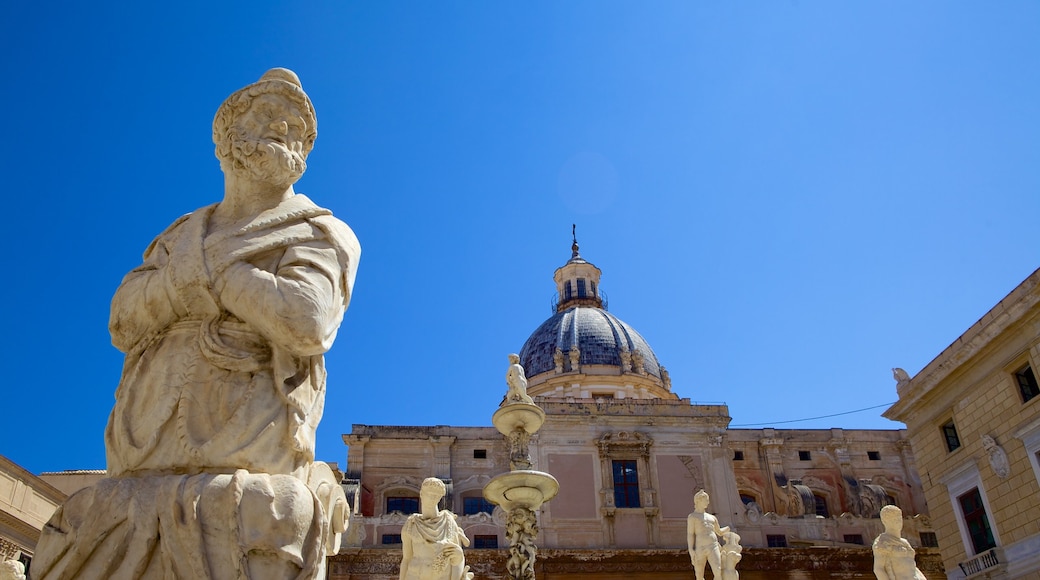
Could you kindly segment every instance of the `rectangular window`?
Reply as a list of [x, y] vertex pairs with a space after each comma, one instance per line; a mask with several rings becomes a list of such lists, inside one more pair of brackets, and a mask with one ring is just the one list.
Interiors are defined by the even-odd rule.
[[419, 513], [419, 497], [410, 497], [392, 496], [386, 498], [386, 513], [399, 512], [406, 514]]
[[844, 534], [844, 543], [851, 544], [864, 545], [864, 537], [860, 534]]
[[638, 478], [636, 460], [612, 460], [615, 506], [619, 508], [636, 508], [640, 507]]
[[463, 499], [463, 515], [473, 515], [481, 513], [486, 513], [490, 514], [493, 512], [495, 505], [482, 497], [467, 497]]
[[487, 459], [487, 453], [486, 449], [475, 449], [473, 452], [473, 459]]
[[735, 450], [734, 453], [734, 461], [743, 461], [744, 459], [744, 455], [743, 451], [739, 450]]
[[1019, 387], [1023, 402], [1027, 402], [1040, 394], [1040, 386], [1030, 365], [1027, 365], [1014, 373]]
[[961, 446], [955, 425], [952, 419], [941, 426], [941, 428], [948, 451], [951, 452], [957, 449]]
[[869, 451], [867, 452], [868, 456], [868, 460], [874, 461], [878, 461], [881, 459], [879, 451]]
[[920, 539], [922, 547], [939, 548], [936, 534], [933, 532], [920, 532]]
[[596, 285], [595, 281], [590, 281], [591, 293], [592, 296], [595, 297], [597, 296]]
[[383, 534], [382, 537], [381, 542], [383, 545], [402, 544], [402, 539], [401, 534]]
[[773, 548], [784, 548], [788, 547], [786, 536], [782, 534], [776, 535], [769, 534], [771, 535], [767, 535], [767, 546]]
[[807, 451], [801, 450], [799, 451], [798, 452], [799, 460], [802, 461], [807, 461], [811, 460], [811, 455], [810, 451]]
[[994, 540], [980, 492], [977, 487], [957, 498], [963, 514], [965, 524], [976, 555], [995, 546]]
[[826, 501], [826, 498], [820, 495], [814, 494], [815, 507], [815, 511], [816, 515], [821, 517], [828, 518], [829, 516], [829, 512]]
[[570, 280], [566, 281], [564, 289], [565, 289], [564, 296], [564, 300], [570, 300], [572, 297], [572, 286]]
[[579, 278], [577, 281], [577, 295], [579, 298], [583, 298], [587, 296], [585, 279]]
[[473, 545], [474, 549], [498, 549], [498, 539], [497, 535], [475, 535]]

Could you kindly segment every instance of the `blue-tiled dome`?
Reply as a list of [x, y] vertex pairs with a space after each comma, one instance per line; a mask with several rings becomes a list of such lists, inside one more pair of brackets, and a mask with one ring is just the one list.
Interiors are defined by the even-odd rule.
[[555, 369], [554, 352], [558, 347], [566, 356], [576, 345], [580, 352], [580, 365], [601, 365], [622, 366], [622, 354], [624, 350], [642, 355], [645, 373], [660, 378], [660, 368], [656, 355], [641, 335], [624, 322], [602, 308], [575, 306], [557, 313], [540, 325], [527, 340], [519, 353], [522, 364], [529, 378]]

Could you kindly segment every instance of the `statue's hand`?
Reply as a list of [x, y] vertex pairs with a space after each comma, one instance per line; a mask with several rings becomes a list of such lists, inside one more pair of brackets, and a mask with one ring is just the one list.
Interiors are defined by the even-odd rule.
[[458, 545], [453, 543], [448, 543], [443, 546], [441, 553], [441, 556], [447, 560], [452, 566], [458, 565], [462, 563], [464, 559], [462, 548]]

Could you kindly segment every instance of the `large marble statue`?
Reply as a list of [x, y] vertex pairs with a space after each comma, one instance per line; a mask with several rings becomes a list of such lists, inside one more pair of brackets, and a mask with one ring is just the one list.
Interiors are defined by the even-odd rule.
[[880, 518], [886, 530], [874, 540], [872, 547], [874, 556], [874, 573], [879, 580], [926, 580], [924, 574], [916, 567], [915, 556], [915, 551], [907, 540], [901, 537], [901, 532], [903, 523], [901, 510], [897, 506], [889, 505], [880, 509]]
[[70, 497], [45, 526], [32, 566], [33, 579], [84, 578], [301, 579], [324, 578], [326, 552], [337, 550], [347, 513], [345, 497], [328, 465], [314, 462], [315, 430], [322, 416], [326, 383], [323, 355], [331, 346], [349, 301], [360, 254], [358, 242], [350, 228], [292, 188], [303, 173], [316, 136], [316, 114], [296, 75], [287, 69], [271, 69], [257, 82], [234, 93], [217, 109], [212, 136], [225, 179], [223, 200], [177, 219], [146, 248], [142, 264], [125, 276], [112, 301], [110, 327], [113, 344], [127, 355], [105, 436], [108, 478]]
[[465, 564], [463, 550], [470, 542], [456, 521], [455, 515], [450, 511], [437, 509], [439, 502], [446, 492], [446, 486], [440, 479], [431, 477], [424, 480], [420, 492], [420, 513], [409, 516], [401, 531], [403, 556], [399, 576], [400, 580], [470, 580], [473, 576]]
[[716, 517], [706, 512], [710, 499], [706, 491], [702, 489], [695, 494], [694, 499], [695, 511], [688, 516], [687, 531], [688, 550], [694, 567], [697, 580], [704, 580], [704, 567], [706, 562], [710, 565], [714, 578], [722, 578], [721, 565], [721, 553], [718, 537], [730, 532], [730, 527], [720, 527]]
[[508, 389], [506, 397], [502, 404], [507, 404], [515, 402], [520, 402], [533, 404], [533, 400], [527, 393], [528, 382], [523, 368], [520, 364], [520, 357], [516, 354], [509, 354], [508, 359], [510, 364], [507, 371], [506, 378]]

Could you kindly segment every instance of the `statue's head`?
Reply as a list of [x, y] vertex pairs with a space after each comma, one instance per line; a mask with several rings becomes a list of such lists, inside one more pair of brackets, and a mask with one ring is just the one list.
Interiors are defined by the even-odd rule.
[[446, 486], [443, 481], [435, 477], [425, 478], [420, 489], [420, 496], [422, 497], [427, 496], [438, 501], [446, 494]]
[[222, 171], [240, 174], [253, 180], [287, 186], [297, 181], [306, 169], [306, 159], [313, 147], [316, 136], [316, 117], [312, 103], [303, 90], [297, 75], [288, 69], [275, 68], [266, 72], [258, 81], [235, 92], [224, 101], [218, 109], [213, 122], [213, 139]]
[[886, 505], [880, 509], [880, 518], [887, 531], [898, 534], [902, 528], [903, 523], [902, 518], [902, 512], [900, 508], [894, 505]]
[[512, 353], [508, 355], [508, 359], [511, 365], [512, 364], [517, 364], [520, 362], [520, 358], [518, 354]]
[[701, 489], [694, 496], [694, 504], [696, 508], [703, 510], [708, 506], [710, 500], [709, 495], [705, 490]]

